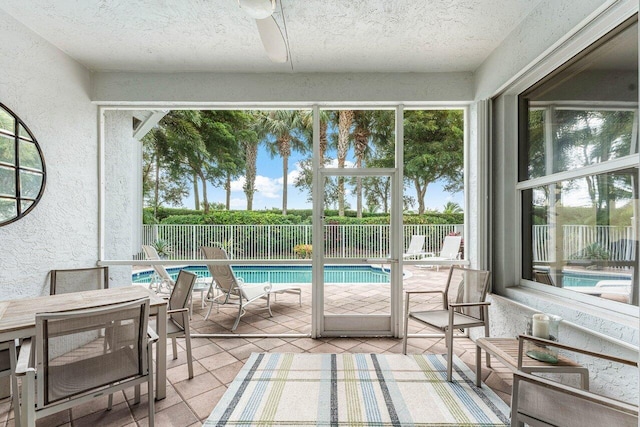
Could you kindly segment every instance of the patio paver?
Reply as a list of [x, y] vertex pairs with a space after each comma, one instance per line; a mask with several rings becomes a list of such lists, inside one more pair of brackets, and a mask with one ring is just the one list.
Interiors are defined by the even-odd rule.
[[[311, 353], [325, 352], [336, 353], [349, 352], [398, 353], [402, 352], [402, 340], [387, 337], [369, 338], [323, 338], [317, 339], [292, 337], [236, 338], [192, 338], [195, 377], [189, 381], [183, 340], [178, 340], [178, 360], [172, 360], [171, 346], [168, 346], [168, 373], [167, 398], [156, 403], [156, 425], [161, 426], [201, 425], [249, 356], [252, 351]], [[274, 316], [270, 319], [267, 312], [249, 306], [247, 315], [241, 320], [238, 332], [251, 333], [310, 333], [310, 320], [311, 286], [303, 286], [302, 307], [298, 305], [297, 296], [282, 295], [272, 302]], [[78, 426], [82, 425], [145, 426], [149, 423], [146, 417], [147, 394], [144, 386], [140, 405], [134, 405], [131, 398], [133, 390], [125, 391], [126, 396], [115, 400], [113, 410], [108, 414], [99, 400], [71, 410], [72, 424], [66, 412], [38, 421], [38, 426]], [[236, 309], [221, 309], [218, 314], [214, 309], [209, 320], [203, 320], [208, 310], [195, 303], [192, 324], [192, 333], [227, 333], [233, 324]], [[508, 403], [510, 397], [511, 385], [511, 371], [501, 368], [497, 361], [492, 360], [495, 369], [483, 368], [484, 382]], [[405, 280], [405, 289], [439, 289], [446, 276], [446, 270], [414, 268], [412, 277]], [[413, 338], [408, 341], [409, 353], [445, 353], [444, 338]], [[470, 339], [460, 338], [455, 341], [454, 352], [475, 371], [475, 346]], [[334, 297], [339, 293], [349, 302], [343, 309], [352, 309], [355, 301], [361, 302], [363, 298], [358, 294], [358, 287], [351, 287], [345, 290], [335, 286], [328, 286], [325, 293]], [[14, 422], [10, 399], [0, 400], [0, 426], [13, 426]], [[371, 306], [378, 306], [381, 299], [388, 298], [388, 290], [385, 297], [368, 289], [366, 298], [371, 304], [361, 303], [359, 309], [374, 311]], [[426, 332], [425, 328], [410, 323], [410, 333]], [[436, 307], [442, 302], [437, 298], [430, 303]]]

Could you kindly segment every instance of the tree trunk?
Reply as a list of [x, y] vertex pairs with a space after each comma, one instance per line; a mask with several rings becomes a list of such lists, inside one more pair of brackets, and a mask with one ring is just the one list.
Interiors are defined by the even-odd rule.
[[247, 143], [245, 146], [246, 166], [245, 177], [245, 183], [243, 188], [247, 201], [247, 210], [252, 212], [253, 204], [253, 199], [255, 188], [257, 153], [258, 148], [257, 144]]
[[414, 180], [418, 201], [418, 214], [422, 215], [423, 214], [425, 213], [425, 205], [424, 200], [428, 183], [425, 183], [423, 186], [418, 180]]
[[[337, 152], [338, 168], [344, 168], [347, 153], [349, 144], [349, 135], [354, 116], [354, 112], [351, 110], [341, 110], [339, 113], [339, 118], [338, 141]], [[345, 213], [345, 183], [344, 177], [340, 176], [338, 179], [338, 214], [342, 217]]]
[[224, 186], [226, 194], [226, 198], [225, 202], [226, 210], [228, 211], [230, 210], [231, 190], [231, 177], [228, 173], [227, 175]]
[[157, 214], [159, 199], [159, 179], [160, 159], [160, 155], [158, 151], [156, 150], [155, 178], [154, 197], [154, 218], [158, 219], [157, 218]]
[[[363, 192], [362, 179], [359, 175], [356, 178], [356, 190], [357, 212], [357, 218], [362, 218], [362, 200]], [[356, 168], [362, 168], [362, 161], [360, 157], [357, 157], [356, 162]]]
[[209, 212], [209, 206], [207, 194], [207, 182], [203, 174], [200, 173], [199, 175], [203, 185], [203, 190], [202, 194], [203, 202], [202, 201], [204, 214], [208, 214]]
[[324, 167], [324, 162], [326, 150], [328, 145], [327, 133], [327, 129], [328, 125], [326, 121], [320, 119], [320, 136], [319, 140], [320, 142], [319, 147], [320, 167]]
[[193, 177], [193, 184], [194, 194], [195, 210], [200, 210], [200, 203], [199, 188], [199, 184], [197, 175], [194, 172]]
[[287, 215], [287, 207], [288, 185], [288, 159], [291, 153], [290, 140], [286, 138], [284, 138], [279, 141], [280, 153], [283, 163], [283, 189], [282, 212], [282, 216]]

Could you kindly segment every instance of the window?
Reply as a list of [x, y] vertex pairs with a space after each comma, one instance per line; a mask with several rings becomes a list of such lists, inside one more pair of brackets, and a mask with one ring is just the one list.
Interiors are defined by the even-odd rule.
[[638, 26], [637, 16], [620, 26], [557, 70], [519, 95], [519, 181], [517, 187], [522, 205], [522, 278], [528, 280], [600, 298], [638, 305], [638, 169]]
[[36, 140], [23, 122], [8, 108], [0, 103], [0, 226], [14, 222], [28, 213], [35, 207], [43, 192], [45, 184], [45, 165], [40, 148]]

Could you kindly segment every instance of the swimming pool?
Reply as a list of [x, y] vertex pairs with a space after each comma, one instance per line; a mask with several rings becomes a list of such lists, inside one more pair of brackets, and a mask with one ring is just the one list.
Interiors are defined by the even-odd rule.
[[632, 278], [630, 274], [621, 274], [597, 272], [592, 273], [586, 272], [563, 271], [563, 276], [562, 283], [563, 287], [595, 287], [598, 282], [605, 280], [631, 280]]
[[[283, 265], [249, 265], [247, 266], [233, 266], [233, 270], [236, 276], [244, 279], [245, 283], [262, 283], [266, 282], [277, 283], [311, 283], [312, 277], [311, 265], [297, 265], [293, 266]], [[333, 265], [324, 267], [324, 283], [390, 283], [389, 269], [385, 268], [363, 265]], [[211, 277], [206, 266], [183, 266], [167, 268], [168, 273], [175, 279], [182, 268], [203, 277]], [[149, 283], [153, 275], [152, 269], [131, 274], [133, 283]]]

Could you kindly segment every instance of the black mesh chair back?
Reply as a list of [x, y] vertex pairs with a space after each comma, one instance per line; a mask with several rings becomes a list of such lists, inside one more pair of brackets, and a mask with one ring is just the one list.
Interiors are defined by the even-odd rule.
[[77, 269], [52, 270], [50, 277], [50, 295], [85, 291], [103, 289], [108, 288], [108, 267], [97, 267]]

